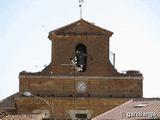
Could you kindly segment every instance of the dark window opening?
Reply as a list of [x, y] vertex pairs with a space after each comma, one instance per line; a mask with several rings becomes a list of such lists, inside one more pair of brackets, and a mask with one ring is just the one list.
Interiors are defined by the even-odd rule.
[[75, 114], [75, 117], [78, 118], [83, 119], [87, 119], [87, 114]]
[[75, 50], [75, 58], [76, 70], [80, 72], [82, 72], [86, 71], [87, 65], [87, 49], [85, 45], [81, 44], [77, 44]]

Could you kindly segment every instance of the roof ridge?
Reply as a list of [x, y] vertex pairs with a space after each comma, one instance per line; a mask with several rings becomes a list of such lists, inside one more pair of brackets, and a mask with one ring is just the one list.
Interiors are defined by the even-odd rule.
[[160, 101], [160, 98], [134, 98], [133, 101], [151, 101], [155, 100], [156, 101]]

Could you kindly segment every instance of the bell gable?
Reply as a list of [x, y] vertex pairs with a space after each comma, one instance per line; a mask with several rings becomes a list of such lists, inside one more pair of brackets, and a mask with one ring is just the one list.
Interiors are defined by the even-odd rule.
[[104, 35], [110, 37], [112, 36], [113, 32], [110, 31], [102, 28], [95, 25], [94, 24], [82, 19], [79, 20], [75, 22], [65, 26], [52, 31], [49, 34], [49, 39], [52, 39], [52, 36], [57, 35]]

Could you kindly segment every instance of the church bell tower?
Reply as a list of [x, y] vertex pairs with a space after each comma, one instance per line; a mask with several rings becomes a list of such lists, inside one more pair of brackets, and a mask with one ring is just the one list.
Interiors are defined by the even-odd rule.
[[[75, 71], [76, 76], [103, 76], [110, 75], [118, 73], [117, 72], [113, 66], [111, 64], [109, 60], [109, 39], [113, 33], [109, 31], [96, 26], [82, 19], [80, 19], [80, 20], [62, 28], [54, 30], [49, 33], [49, 38], [52, 42], [52, 61], [49, 70], [55, 74], [63, 74], [72, 75], [71, 72]], [[71, 65], [75, 65], [75, 70], [71, 70]]]
[[[87, 21], [81, 18], [80, 20], [50, 32], [48, 37], [52, 44], [52, 50], [51, 63], [47, 66], [41, 72], [33, 73], [28, 72], [24, 71], [20, 73], [19, 78], [19, 89], [20, 93], [27, 91], [35, 95], [43, 98], [51, 104], [53, 108], [52, 112], [53, 116], [57, 119], [90, 119], [119, 105], [123, 103], [132, 98], [139, 98], [143, 97], [142, 87], [142, 83], [143, 77], [141, 73], [134, 70], [126, 71], [126, 73], [119, 73], [116, 69], [111, 63], [109, 59], [109, 38], [114, 34], [110, 31], [99, 27], [94, 24]], [[28, 112], [32, 112], [37, 109], [47, 109], [46, 105], [33, 97], [26, 97], [20, 94], [16, 99], [17, 112], [21, 113]]]

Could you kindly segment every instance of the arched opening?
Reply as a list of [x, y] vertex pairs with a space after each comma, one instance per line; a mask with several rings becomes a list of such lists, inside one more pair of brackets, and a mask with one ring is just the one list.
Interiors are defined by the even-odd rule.
[[83, 44], [77, 44], [75, 48], [75, 56], [76, 70], [80, 72], [84, 72], [86, 70], [87, 66], [87, 49], [85, 45]]

